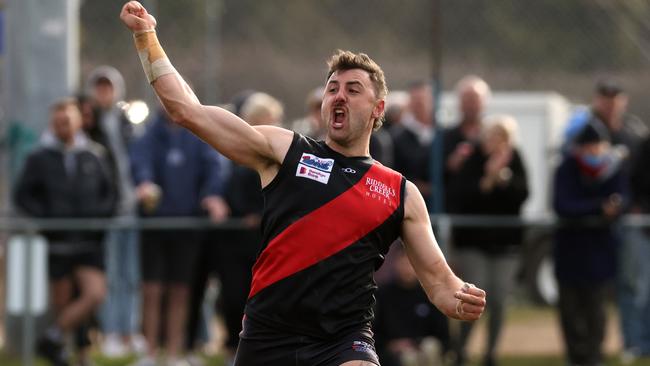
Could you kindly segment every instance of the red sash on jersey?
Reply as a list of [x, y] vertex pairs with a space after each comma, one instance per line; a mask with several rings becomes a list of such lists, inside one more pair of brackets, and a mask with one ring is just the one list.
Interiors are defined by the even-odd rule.
[[336, 198], [293, 223], [271, 241], [260, 255], [253, 268], [253, 279], [249, 298], [270, 285], [319, 262], [333, 255], [358, 241], [387, 220], [400, 206], [402, 175], [375, 163], [358, 182]]

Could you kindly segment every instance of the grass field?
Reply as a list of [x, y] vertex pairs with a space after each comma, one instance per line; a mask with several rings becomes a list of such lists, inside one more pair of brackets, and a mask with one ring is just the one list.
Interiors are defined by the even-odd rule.
[[[563, 358], [563, 347], [555, 309], [548, 307], [536, 307], [527, 305], [513, 306], [507, 316], [506, 325], [502, 335], [499, 349], [500, 359], [499, 366], [565, 366], [566, 362]], [[608, 330], [605, 343], [605, 349], [609, 356], [606, 366], [624, 366], [619, 360], [618, 353], [620, 349], [620, 338], [616, 313], [612, 308], [609, 318]], [[485, 319], [482, 319], [477, 325], [469, 344], [469, 350], [476, 361], [467, 366], [480, 366], [480, 352], [485, 341], [484, 336]], [[94, 358], [96, 366], [126, 366], [133, 362], [134, 358], [114, 359], [103, 358], [97, 354]], [[0, 351], [0, 366], [22, 366], [20, 358], [10, 357]], [[223, 366], [223, 359], [218, 356], [205, 357], [206, 366]], [[628, 366], [650, 366], [650, 357], [625, 365]], [[46, 362], [39, 360], [34, 366], [47, 366]]]

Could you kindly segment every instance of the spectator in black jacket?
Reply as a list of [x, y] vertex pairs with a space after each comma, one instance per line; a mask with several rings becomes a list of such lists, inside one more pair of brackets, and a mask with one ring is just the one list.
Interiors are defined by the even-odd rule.
[[[516, 121], [511, 116], [501, 115], [488, 118], [484, 121], [480, 136], [480, 144], [475, 147], [457, 172], [450, 180], [449, 193], [457, 213], [471, 215], [519, 215], [522, 206], [528, 195], [527, 175], [523, 162], [514, 144], [517, 127]], [[458, 227], [453, 230], [453, 241], [460, 272], [467, 280], [487, 289], [490, 294], [487, 300], [489, 318], [487, 346], [483, 361], [486, 366], [496, 364], [495, 351], [504, 320], [507, 297], [514, 285], [516, 272], [519, 264], [518, 249], [522, 241], [522, 228], [492, 227]], [[472, 323], [462, 323], [458, 348], [459, 364], [465, 364], [465, 345], [472, 328]]]
[[491, 94], [490, 87], [484, 80], [477, 76], [473, 75], [467, 75], [457, 82], [456, 88], [456, 92], [458, 100], [459, 116], [459, 121], [456, 125], [444, 131], [443, 154], [444, 158], [445, 208], [447, 212], [454, 213], [456, 209], [453, 200], [449, 195], [449, 183], [462, 167], [468, 157], [473, 153], [474, 147], [478, 145], [480, 132], [482, 127], [482, 121], [484, 117], [484, 108]]
[[[65, 99], [54, 104], [50, 111], [50, 130], [43, 135], [40, 148], [30, 154], [16, 185], [15, 196], [16, 205], [30, 216], [45, 218], [80, 218], [105, 217], [111, 215], [115, 203], [113, 187], [103, 148], [89, 140], [81, 132], [81, 115], [74, 99]], [[67, 365], [69, 360], [63, 349], [64, 336], [88, 319], [102, 302], [107, 291], [103, 271], [103, 231], [52, 231], [43, 233], [49, 241], [49, 273], [52, 303], [56, 317], [55, 322], [46, 331], [38, 346], [38, 351], [56, 365]]]
[[416, 81], [409, 88], [409, 99], [407, 111], [402, 116], [399, 125], [392, 129], [393, 139], [394, 168], [415, 184], [422, 194], [426, 204], [430, 205], [431, 181], [430, 162], [431, 146], [435, 132], [434, 109], [431, 83], [423, 81]]

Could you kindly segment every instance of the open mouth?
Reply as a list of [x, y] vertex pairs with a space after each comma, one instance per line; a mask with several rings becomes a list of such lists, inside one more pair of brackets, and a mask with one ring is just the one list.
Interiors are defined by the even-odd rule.
[[346, 113], [345, 109], [341, 108], [334, 108], [333, 111], [333, 117], [332, 122], [333, 120], [332, 126], [335, 128], [342, 128], [346, 117]]

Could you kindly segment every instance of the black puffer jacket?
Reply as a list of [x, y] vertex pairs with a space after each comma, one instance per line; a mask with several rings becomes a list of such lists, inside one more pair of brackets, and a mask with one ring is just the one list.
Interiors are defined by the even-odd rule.
[[[51, 136], [46, 136], [42, 145], [29, 155], [22, 172], [15, 186], [14, 200], [18, 208], [31, 216], [42, 218], [78, 218], [107, 217], [112, 214], [115, 206], [115, 194], [107, 166], [104, 150], [98, 145], [89, 141], [82, 136], [77, 139], [74, 147], [66, 150]], [[51, 231], [43, 233], [50, 243], [65, 243], [96, 242], [101, 240], [102, 233], [84, 231], [74, 232]]]

